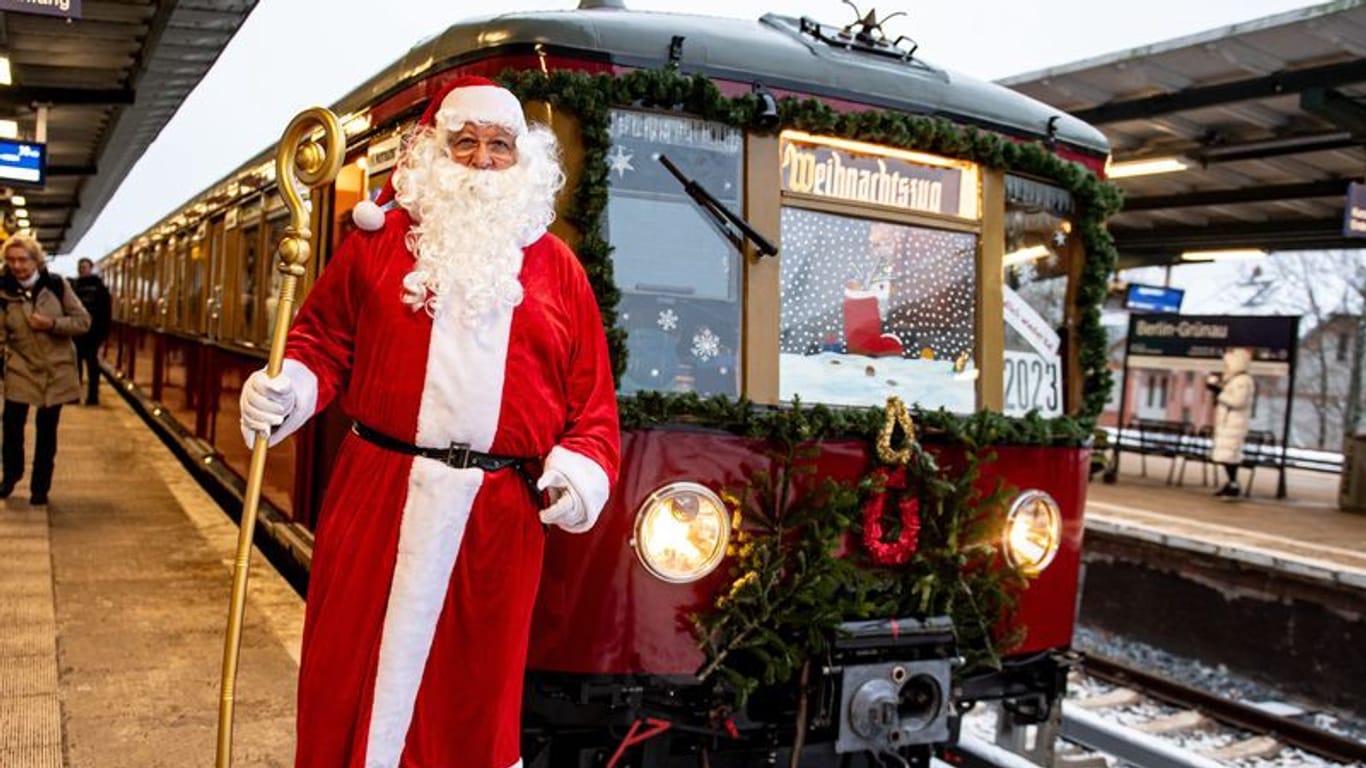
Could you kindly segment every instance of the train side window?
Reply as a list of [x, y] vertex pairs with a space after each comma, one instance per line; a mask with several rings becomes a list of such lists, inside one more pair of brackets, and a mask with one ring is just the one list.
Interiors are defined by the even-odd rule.
[[1080, 265], [1080, 246], [1071, 222], [1073, 203], [1069, 192], [1022, 177], [1006, 176], [1005, 254], [1003, 258], [1004, 334], [1004, 413], [1019, 416], [1035, 409], [1047, 417], [1064, 413], [1067, 390], [1067, 307], [1072, 301], [1070, 273]]
[[612, 245], [615, 281], [622, 294], [619, 306], [620, 325], [627, 331], [628, 363], [620, 385], [624, 393], [646, 390], [738, 395], [739, 387], [741, 256], [684, 191], [683, 185], [657, 160], [665, 154], [687, 175], [705, 187], [731, 209], [739, 212], [743, 198], [743, 132], [722, 124], [678, 116], [616, 109], [611, 115], [606, 230]]
[[208, 261], [207, 222], [198, 227], [190, 240], [185, 278], [185, 330], [193, 334], [204, 333], [204, 311], [206, 303], [206, 276], [208, 269]]
[[254, 338], [257, 314], [257, 278], [260, 244], [260, 224], [253, 224], [242, 228], [241, 233], [239, 280], [239, 338], [250, 341]]
[[268, 251], [264, 260], [263, 269], [267, 272], [264, 281], [265, 293], [262, 298], [265, 309], [264, 321], [257, 337], [258, 343], [267, 344], [275, 321], [275, 316], [278, 304], [278, 296], [282, 275], [276, 267], [278, 248], [290, 220], [287, 209], [283, 215], [274, 215], [268, 222], [269, 230], [267, 240]]
[[143, 325], [152, 326], [157, 323], [156, 308], [156, 292], [157, 248], [152, 246], [143, 251], [139, 257], [139, 286], [138, 290], [140, 313], [140, 320]]
[[975, 335], [977, 238], [976, 234], [784, 206], [781, 213], [779, 392], [781, 399], [844, 405], [883, 405], [892, 394], [925, 407], [971, 413], [976, 403]]

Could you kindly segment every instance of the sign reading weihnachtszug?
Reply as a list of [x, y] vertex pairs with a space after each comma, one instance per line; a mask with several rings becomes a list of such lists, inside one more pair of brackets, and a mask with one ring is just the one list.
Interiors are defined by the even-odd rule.
[[969, 173], [959, 167], [917, 162], [890, 152], [886, 154], [852, 151], [822, 143], [805, 141], [784, 137], [781, 150], [782, 188], [787, 191], [835, 200], [876, 205], [916, 212], [940, 214], [975, 219], [975, 188], [965, 188], [964, 184], [973, 184]]

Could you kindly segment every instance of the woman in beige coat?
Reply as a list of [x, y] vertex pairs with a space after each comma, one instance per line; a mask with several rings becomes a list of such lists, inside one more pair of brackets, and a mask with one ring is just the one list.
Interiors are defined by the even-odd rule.
[[62, 405], [80, 399], [73, 338], [89, 330], [91, 320], [76, 294], [62, 276], [49, 274], [45, 267], [45, 251], [35, 239], [22, 235], [9, 236], [1, 248], [6, 266], [0, 277], [0, 306], [4, 307], [0, 324], [0, 347], [4, 354], [3, 477], [0, 481], [0, 498], [9, 498], [24, 472], [24, 430], [30, 406], [37, 407], [35, 451], [30, 490], [30, 504], [46, 505], [51, 483], [57, 443], [57, 428]]
[[1223, 355], [1224, 374], [1208, 384], [1216, 396], [1216, 413], [1213, 428], [1212, 462], [1224, 465], [1228, 481], [1215, 495], [1221, 497], [1237, 498], [1241, 490], [1237, 481], [1237, 471], [1243, 459], [1243, 445], [1249, 429], [1250, 412], [1255, 396], [1255, 383], [1249, 371], [1253, 351], [1246, 348], [1229, 348]]

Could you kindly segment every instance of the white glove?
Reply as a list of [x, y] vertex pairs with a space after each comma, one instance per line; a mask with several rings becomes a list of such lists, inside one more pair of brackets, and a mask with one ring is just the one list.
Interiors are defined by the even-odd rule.
[[[272, 429], [282, 424], [295, 408], [297, 400], [291, 380], [283, 374], [271, 379], [263, 368], [255, 372], [244, 383], [240, 399], [240, 422], [243, 438], [249, 448], [253, 446], [255, 433], [264, 433], [269, 436]], [[271, 440], [271, 446], [279, 441]]]
[[557, 469], [547, 469], [537, 482], [537, 489], [546, 492], [550, 500], [550, 505], [540, 511], [539, 516], [542, 523], [548, 525], [556, 525], [567, 531], [579, 532], [588, 519], [587, 510], [581, 498], [566, 476]]

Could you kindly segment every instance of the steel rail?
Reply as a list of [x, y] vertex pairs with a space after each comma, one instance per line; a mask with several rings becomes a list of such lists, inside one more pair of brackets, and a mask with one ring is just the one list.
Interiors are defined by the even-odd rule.
[[1087, 654], [1083, 658], [1081, 666], [1084, 671], [1101, 680], [1134, 688], [1159, 700], [1198, 711], [1219, 722], [1275, 738], [1283, 743], [1322, 757], [1349, 764], [1366, 764], [1366, 744], [1242, 703], [1230, 700], [1167, 678], [1134, 668], [1111, 659]]

